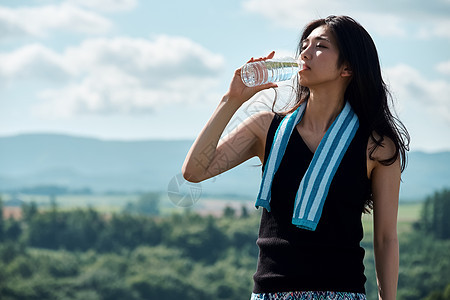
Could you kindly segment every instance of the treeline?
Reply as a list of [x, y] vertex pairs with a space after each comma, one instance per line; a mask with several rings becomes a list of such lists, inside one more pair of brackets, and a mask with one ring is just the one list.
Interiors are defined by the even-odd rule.
[[[92, 250], [100, 253], [113, 252], [117, 253], [125, 249], [133, 249], [139, 246], [154, 246], [161, 245], [181, 249], [187, 257], [204, 261], [213, 261], [228, 247], [240, 249], [245, 248], [255, 248], [255, 238], [257, 234], [257, 221], [245, 211], [239, 218], [232, 208], [227, 208], [224, 212], [224, 218], [204, 217], [194, 213], [186, 212], [165, 217], [155, 216], [149, 217], [146, 209], [142, 215], [130, 208], [142, 206], [128, 203], [123, 212], [109, 215], [102, 214], [92, 208], [66, 210], [59, 210], [55, 204], [48, 210], [39, 212], [35, 203], [25, 203], [22, 207], [22, 220], [9, 219], [4, 221], [0, 215], [0, 241], [6, 241], [19, 242], [28, 247], [58, 250], [63, 249], [69, 251], [83, 251]], [[249, 222], [254, 226], [249, 226]]]
[[407, 236], [400, 240], [400, 263], [399, 284], [402, 288], [399, 292], [400, 299], [450, 300], [450, 224], [449, 220], [450, 210], [450, 190], [444, 189], [428, 197], [423, 204], [419, 221], [413, 224], [413, 231]]
[[36, 186], [20, 188], [9, 192], [22, 194], [39, 195], [51, 196], [66, 195], [68, 194], [73, 195], [90, 195], [94, 193], [92, 189], [88, 187], [80, 188], [76, 189], [72, 189], [68, 187], [59, 185], [36, 185]]
[[[0, 218], [0, 299], [69, 299], [98, 300], [129, 299], [133, 300], [150, 299], [249, 299], [258, 252], [256, 244], [260, 213], [249, 214], [245, 209], [239, 213], [230, 208], [225, 209], [221, 217], [202, 216], [188, 211], [163, 217], [156, 215], [138, 215], [135, 210], [141, 205], [130, 205], [128, 211], [106, 216], [91, 208], [62, 211], [55, 205], [44, 211], [39, 211], [35, 203], [24, 204], [22, 220]], [[447, 300], [450, 289], [450, 237], [441, 234], [439, 222], [446, 222], [445, 218], [440, 218], [441, 210], [449, 207], [446, 203], [450, 203], [450, 191], [445, 190], [427, 198], [421, 218], [406, 234], [400, 236], [400, 267], [398, 300]], [[376, 299], [376, 284], [371, 244], [365, 241], [367, 288], [368, 299]]]
[[23, 205], [22, 220], [0, 219], [0, 299], [137, 299], [180, 299], [237, 299], [248, 298], [252, 284], [252, 274], [256, 267], [257, 248], [255, 244], [259, 219], [257, 215], [249, 215], [245, 210], [239, 214], [230, 208], [225, 209], [223, 217], [202, 216], [188, 212], [164, 217], [139, 215], [134, 212], [125, 212], [109, 215], [104, 215], [91, 208], [62, 211], [56, 205], [45, 211], [39, 211], [35, 203]]

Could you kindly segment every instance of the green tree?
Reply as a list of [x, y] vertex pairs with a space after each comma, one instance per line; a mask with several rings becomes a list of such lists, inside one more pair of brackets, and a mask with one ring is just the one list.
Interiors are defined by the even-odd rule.
[[67, 225], [66, 215], [63, 213], [58, 211], [56, 205], [49, 211], [37, 214], [28, 223], [28, 228], [26, 237], [26, 241], [30, 246], [34, 247], [52, 249], [57, 249], [61, 246], [60, 243], [60, 237], [62, 236]]
[[450, 190], [445, 189], [439, 192], [436, 192], [431, 196], [427, 198], [423, 206], [421, 214], [421, 218], [419, 222], [416, 227], [428, 234], [431, 234], [435, 237], [439, 239], [450, 239], [450, 218], [448, 217], [450, 214]]
[[100, 234], [96, 243], [96, 250], [103, 252], [119, 251], [121, 248], [133, 249], [141, 245], [158, 245], [161, 241], [161, 229], [151, 217], [139, 216], [127, 214], [114, 214], [111, 218], [105, 225], [105, 227]]
[[450, 300], [450, 282], [446, 287], [443, 293], [443, 298], [446, 300]]
[[29, 203], [25, 202], [23, 203], [21, 208], [22, 210], [22, 219], [26, 222], [30, 221], [38, 212], [38, 208], [36, 202], [33, 201]]
[[21, 222], [11, 218], [5, 222], [3, 236], [4, 236], [4, 240], [9, 241], [18, 241], [22, 233], [22, 226]]
[[442, 292], [438, 291], [434, 291], [423, 300], [444, 300], [443, 295], [442, 297]]
[[105, 223], [106, 222], [98, 212], [91, 208], [87, 209], [79, 209], [63, 213], [65, 219], [65, 223], [58, 235], [60, 246], [68, 250], [80, 250], [84, 251], [93, 248], [99, 236], [106, 226]]
[[3, 202], [0, 196], [0, 241], [1, 243], [4, 239], [4, 226], [3, 209]]
[[150, 192], [148, 193], [142, 194], [136, 202], [128, 202], [124, 209], [125, 212], [135, 214], [139, 214], [152, 216], [159, 215], [160, 211], [159, 204], [160, 206], [160, 193]]
[[450, 285], [449, 283], [443, 291], [433, 291], [423, 300], [450, 300]]
[[17, 257], [24, 254], [25, 252], [25, 248], [23, 244], [24, 243], [6, 242], [5, 242], [0, 244], [0, 262], [7, 264], [14, 260]]
[[234, 218], [236, 215], [236, 210], [230, 206], [226, 206], [224, 209], [223, 213], [223, 217], [228, 218]]
[[437, 239], [430, 235], [425, 235], [421, 232], [410, 232], [405, 238], [401, 240], [400, 249], [399, 293], [398, 300], [408, 300], [423, 299], [428, 296], [431, 296], [431, 291], [442, 291], [449, 284], [450, 272], [450, 257], [449, 253], [450, 245], [450, 240]]
[[241, 213], [240, 217], [243, 218], [248, 218], [250, 216], [247, 208], [245, 205], [242, 205], [241, 208]]
[[167, 246], [181, 249], [191, 258], [208, 262], [215, 261], [229, 244], [226, 236], [223, 231], [219, 228], [215, 218], [211, 216], [203, 217], [192, 213], [188, 213], [184, 215], [174, 215], [171, 217], [166, 219], [163, 225], [163, 238], [162, 242]]

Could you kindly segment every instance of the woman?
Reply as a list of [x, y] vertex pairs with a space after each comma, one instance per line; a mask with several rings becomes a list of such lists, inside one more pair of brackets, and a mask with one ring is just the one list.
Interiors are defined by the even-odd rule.
[[[242, 84], [239, 68], [235, 73], [229, 89], [188, 153], [182, 171], [187, 181], [197, 182], [210, 178], [234, 167], [254, 156], [258, 156], [263, 164], [263, 181], [256, 205], [265, 207], [262, 214], [258, 242], [260, 252], [254, 280], [252, 299], [365, 299], [364, 251], [359, 244], [363, 236], [361, 218], [363, 211], [373, 209], [374, 235], [374, 249], [379, 296], [383, 300], [395, 299], [396, 295], [399, 261], [399, 250], [396, 227], [400, 179], [404, 167], [409, 138], [408, 133], [401, 123], [393, 117], [388, 106], [389, 94], [382, 78], [377, 52], [371, 37], [360, 24], [346, 16], [331, 16], [310, 23], [305, 28], [299, 45], [298, 56], [305, 63], [299, 75], [296, 103], [289, 113], [260, 112], [248, 119], [221, 140], [220, 137], [231, 118], [241, 105], [261, 90], [278, 87], [273, 83], [250, 88]], [[266, 57], [251, 61], [267, 59], [274, 56], [273, 52]], [[344, 118], [350, 125], [344, 128]]]

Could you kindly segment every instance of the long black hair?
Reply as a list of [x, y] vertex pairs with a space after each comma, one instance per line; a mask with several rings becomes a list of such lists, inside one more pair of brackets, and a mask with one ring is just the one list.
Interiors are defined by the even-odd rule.
[[[374, 43], [370, 35], [360, 24], [350, 17], [346, 16], [330, 16], [324, 19], [319, 19], [307, 24], [302, 34], [297, 51], [297, 57], [301, 55], [302, 41], [306, 39], [314, 29], [324, 25], [328, 27], [336, 39], [339, 52], [338, 67], [347, 62], [352, 72], [352, 78], [345, 92], [345, 99], [349, 102], [359, 119], [360, 126], [370, 137], [375, 145], [369, 149], [369, 158], [373, 160], [373, 154], [377, 147], [382, 146], [384, 138], [392, 139], [396, 150], [393, 156], [379, 162], [385, 165], [389, 165], [393, 163], [400, 157], [402, 172], [406, 166], [406, 153], [409, 149], [409, 142], [410, 138], [407, 130], [401, 121], [391, 112], [389, 104], [393, 99], [382, 77], [378, 54]], [[296, 104], [291, 111], [295, 110], [301, 103], [308, 100], [310, 95], [309, 88], [301, 86], [298, 82], [296, 92]]]

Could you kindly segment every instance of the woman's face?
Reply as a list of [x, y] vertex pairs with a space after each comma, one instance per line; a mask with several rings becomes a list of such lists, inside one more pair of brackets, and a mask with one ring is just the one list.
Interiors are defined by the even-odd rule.
[[322, 86], [328, 83], [335, 82], [340, 79], [344, 66], [338, 68], [337, 64], [339, 56], [339, 52], [336, 41], [334, 36], [327, 26], [323, 25], [316, 28], [311, 33], [302, 43], [300, 58], [304, 63], [303, 69], [300, 72], [300, 85], [310, 88]]

